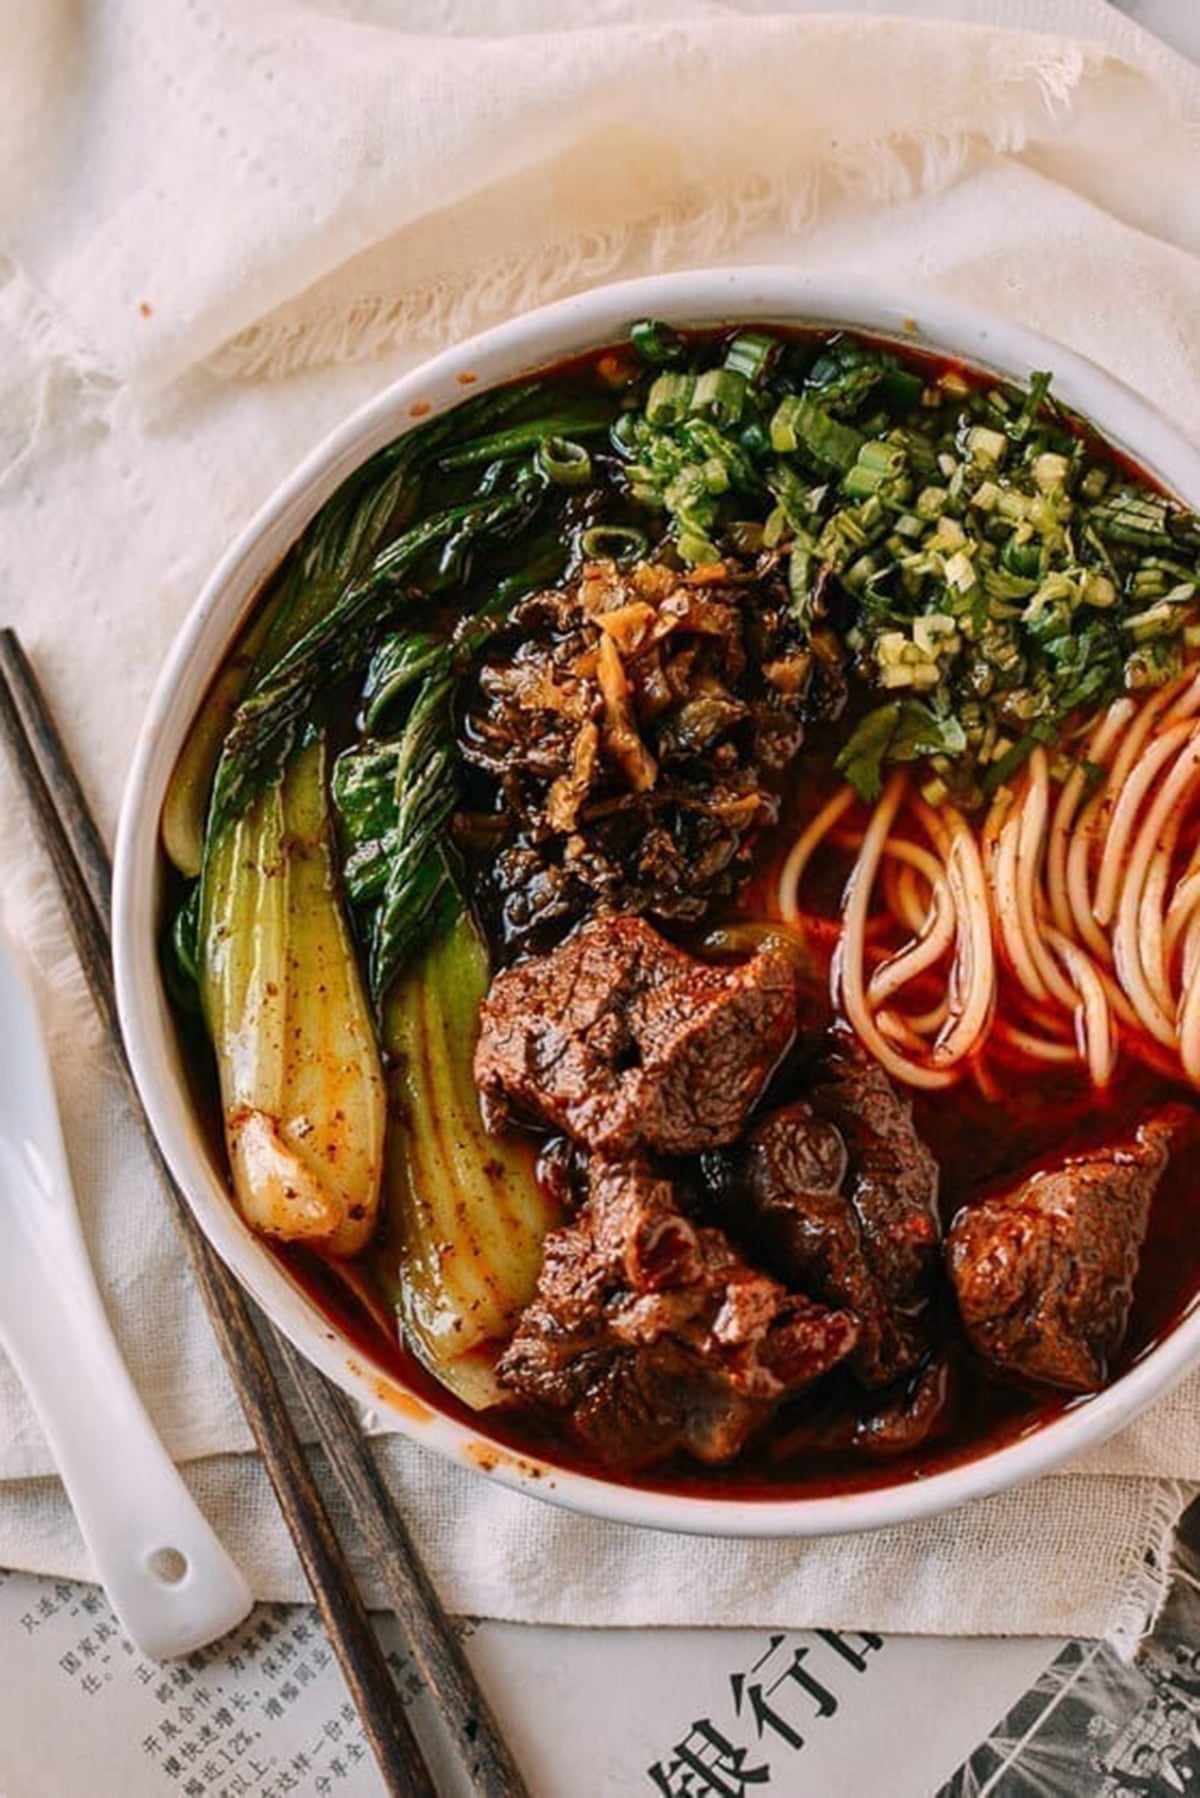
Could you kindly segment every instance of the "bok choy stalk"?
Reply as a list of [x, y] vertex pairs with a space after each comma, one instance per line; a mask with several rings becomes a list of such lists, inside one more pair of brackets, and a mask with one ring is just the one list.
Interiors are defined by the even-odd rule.
[[490, 1369], [495, 1351], [511, 1331], [516, 1315], [533, 1298], [545, 1232], [558, 1219], [535, 1179], [526, 1152], [486, 1133], [480, 1114], [471, 1066], [480, 1004], [489, 981], [486, 950], [471, 919], [464, 912], [393, 988], [386, 1010], [384, 1036], [390, 1062], [389, 1101], [395, 1125], [389, 1145], [385, 1189], [390, 1238], [397, 1245], [399, 1281], [395, 1289], [406, 1340], [434, 1375], [471, 1407], [482, 1410], [502, 1397]]
[[335, 1257], [359, 1253], [374, 1231], [379, 1207], [386, 1111], [384, 1082], [371, 1017], [336, 890], [326, 786], [324, 742], [317, 735], [294, 755], [280, 779], [258, 793], [244, 813], [210, 845], [201, 888], [200, 945], [201, 997], [218, 1065], [224, 1126], [237, 1202], [251, 1227], [284, 1240], [303, 1241]]

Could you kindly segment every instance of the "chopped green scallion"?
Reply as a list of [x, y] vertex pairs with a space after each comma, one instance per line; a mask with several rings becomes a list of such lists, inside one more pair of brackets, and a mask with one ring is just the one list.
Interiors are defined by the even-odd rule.
[[725, 354], [724, 368], [734, 373], [752, 385], [760, 381], [768, 371], [778, 353], [779, 341], [762, 333], [738, 333], [730, 343]]
[[588, 485], [592, 477], [591, 455], [583, 445], [570, 439], [559, 437], [547, 437], [539, 443], [536, 454], [537, 465], [549, 481], [555, 485], [572, 487]]
[[584, 530], [579, 540], [580, 550], [588, 560], [611, 560], [618, 563], [633, 562], [647, 554], [649, 543], [645, 533], [635, 527], [622, 525], [601, 525]]

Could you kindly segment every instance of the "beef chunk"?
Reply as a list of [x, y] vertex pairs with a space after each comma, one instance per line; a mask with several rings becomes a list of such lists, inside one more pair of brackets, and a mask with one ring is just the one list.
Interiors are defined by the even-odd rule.
[[763, 950], [744, 965], [727, 970], [699, 962], [668, 943], [640, 918], [606, 917], [588, 922], [557, 950], [497, 975], [483, 1004], [474, 1068], [485, 1118], [491, 1129], [503, 1126], [510, 1099], [526, 1112], [555, 1125], [592, 1149], [618, 1159], [644, 1148], [675, 1156], [733, 1141], [793, 1036], [798, 1000], [793, 965], [781, 951]]
[[921, 1311], [937, 1261], [940, 1236], [937, 1214], [938, 1168], [933, 1155], [916, 1132], [910, 1104], [899, 1096], [886, 1074], [855, 1040], [838, 1035], [808, 1098], [816, 1115], [837, 1126], [847, 1146], [851, 1171], [847, 1190], [860, 1223], [865, 1254], [874, 1275], [897, 1313], [912, 1315]]
[[913, 1453], [944, 1431], [952, 1415], [953, 1377], [951, 1362], [944, 1353], [936, 1353], [888, 1391], [851, 1395], [839, 1375], [808, 1413], [771, 1441], [770, 1458], [777, 1463], [805, 1455], [838, 1453], [882, 1461]]
[[542, 1193], [563, 1217], [578, 1209], [586, 1193], [587, 1171], [587, 1153], [567, 1137], [560, 1135], [548, 1138], [541, 1146], [535, 1166], [535, 1177]]
[[706, 1172], [722, 1199], [721, 1219], [736, 1231], [739, 1215], [751, 1227], [781, 1277], [831, 1304], [851, 1308], [860, 1319], [861, 1335], [852, 1360], [853, 1373], [866, 1385], [883, 1386], [911, 1373], [929, 1352], [926, 1310], [938, 1259], [937, 1164], [916, 1132], [909, 1105], [899, 1097], [885, 1073], [854, 1043], [838, 1036], [818, 1066], [808, 1097], [760, 1120], [718, 1173], [711, 1157]]
[[[851, 1309], [859, 1318], [862, 1332], [850, 1364], [862, 1383], [880, 1387], [913, 1370], [929, 1347], [922, 1323], [930, 1268], [923, 1264], [913, 1280], [906, 1258], [896, 1256], [887, 1230], [871, 1232], [879, 1208], [861, 1215], [855, 1202], [867, 1176], [852, 1163], [846, 1142], [837, 1126], [801, 1100], [763, 1118], [734, 1153], [737, 1173], [733, 1202], [764, 1246], [771, 1266], [786, 1280], [826, 1302]], [[922, 1229], [933, 1222], [927, 1199], [921, 1211]], [[727, 1200], [722, 1216], [734, 1227], [732, 1206]], [[924, 1154], [916, 1135], [914, 1154]]]
[[721, 1230], [693, 1225], [679, 1210], [670, 1184], [642, 1162], [614, 1163], [592, 1157], [588, 1200], [575, 1223], [548, 1235], [538, 1288], [497, 1368], [503, 1386], [567, 1414], [581, 1439], [609, 1463], [639, 1467], [683, 1451], [707, 1464], [731, 1461], [782, 1400], [827, 1372], [853, 1348], [859, 1327], [852, 1317], [793, 1295], [743, 1261]]
[[857, 1419], [851, 1446], [863, 1454], [880, 1459], [911, 1453], [929, 1441], [944, 1423], [950, 1402], [951, 1382], [950, 1365], [944, 1354], [937, 1354], [920, 1366], [900, 1388]]
[[1141, 1124], [1131, 1136], [1035, 1171], [1015, 1184], [959, 1211], [948, 1234], [947, 1261], [966, 1335], [980, 1356], [1004, 1372], [1074, 1391], [1091, 1391], [1105, 1384], [1109, 1359], [1123, 1339], [1151, 1200], [1173, 1143], [1189, 1117], [1182, 1107], [1169, 1107]]

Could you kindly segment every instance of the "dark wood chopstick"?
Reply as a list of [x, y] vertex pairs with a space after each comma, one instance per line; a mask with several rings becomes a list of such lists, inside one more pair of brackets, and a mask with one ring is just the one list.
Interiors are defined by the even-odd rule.
[[83, 881], [105, 937], [107, 958], [111, 961], [111, 861], [89, 805], [34, 670], [15, 630], [0, 628], [0, 670], [12, 696], [24, 736], [52, 800], [73, 861]]
[[[477, 1791], [493, 1798], [528, 1798], [525, 1785], [409, 1533], [370, 1451], [341, 1455], [333, 1466], [351, 1513], [373, 1557], [374, 1567], [418, 1668], [453, 1736]], [[323, 1379], [303, 1381], [301, 1395], [322, 1443], [352, 1435], [361, 1443], [348, 1398], [337, 1387]], [[300, 1359], [288, 1344], [289, 1356]]]
[[[527, 1798], [527, 1789], [490, 1708], [344, 1394], [307, 1361], [276, 1331], [274, 1341], [309, 1415], [401, 1628], [416, 1668], [428, 1688], [481, 1798]], [[76, 864], [72, 875], [83, 883], [103, 930], [103, 958], [111, 996], [110, 871], [109, 858], [33, 670], [16, 635], [0, 629], [0, 681], [9, 691]], [[136, 1115], [179, 1212], [186, 1239], [196, 1241], [241, 1301], [240, 1291], [208, 1245], [156, 1146], [124, 1055], [113, 1002], [102, 1014], [117, 1043]]]
[[0, 640], [0, 734], [8, 747], [60, 885], [75, 946], [96, 1005], [110, 1038], [136, 1119], [172, 1203], [182, 1245], [298, 1553], [324, 1625], [388, 1791], [397, 1798], [437, 1798], [437, 1790], [410, 1725], [344, 1551], [332, 1525], [240, 1288], [209, 1246], [165, 1162], [142, 1107], [118, 1027], [109, 938], [79, 867], [12, 689], [9, 670], [16, 669], [27, 705], [33, 699], [44, 724], [37, 740], [60, 775], [55, 784], [82, 797], [65, 756], [15, 637], [6, 630]]

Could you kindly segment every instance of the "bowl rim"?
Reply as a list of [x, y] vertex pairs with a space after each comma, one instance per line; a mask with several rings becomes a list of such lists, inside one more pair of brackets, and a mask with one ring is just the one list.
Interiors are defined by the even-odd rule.
[[1200, 453], [1144, 398], [1089, 359], [1021, 325], [956, 300], [858, 277], [767, 265], [683, 271], [606, 284], [497, 325], [426, 360], [357, 408], [300, 462], [232, 542], [204, 584], [163, 666], [139, 732], [119, 819], [113, 887], [113, 939], [118, 1012], [135, 1080], [166, 1161], [210, 1243], [273, 1322], [304, 1355], [388, 1426], [461, 1465], [562, 1506], [615, 1522], [729, 1537], [838, 1535], [916, 1521], [1045, 1473], [1112, 1435], [1200, 1360], [1200, 1309], [1195, 1305], [1115, 1382], [1016, 1439], [925, 1476], [838, 1494], [710, 1497], [626, 1484], [527, 1455], [432, 1408], [336, 1330], [239, 1216], [187, 1099], [176, 1040], [158, 966], [159, 821], [167, 780], [204, 692], [264, 580], [319, 506], [352, 470], [383, 444], [470, 395], [622, 337], [637, 318], [657, 315], [680, 325], [771, 323], [860, 330], [911, 348], [933, 350], [1019, 382], [1041, 367], [1053, 370], [1056, 395], [1179, 498], [1200, 509]]

